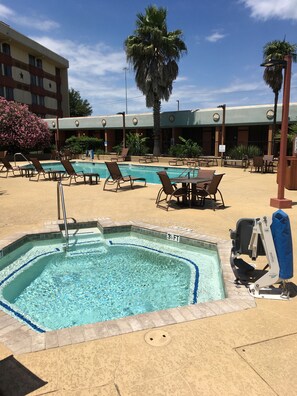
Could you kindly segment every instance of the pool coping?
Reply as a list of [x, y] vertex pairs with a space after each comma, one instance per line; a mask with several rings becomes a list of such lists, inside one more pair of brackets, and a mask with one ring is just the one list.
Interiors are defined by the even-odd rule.
[[[195, 244], [217, 250], [219, 256], [224, 283], [226, 298], [222, 300], [218, 300], [137, 315], [113, 320], [57, 330], [49, 331], [42, 333], [37, 333], [28, 326], [0, 309], [0, 341], [15, 354], [28, 353], [115, 336], [128, 333], [182, 323], [203, 318], [240, 311], [256, 307], [255, 299], [248, 292], [247, 288], [234, 285], [234, 275], [229, 262], [231, 247], [231, 240], [227, 241], [210, 235], [198, 234], [192, 230], [179, 227], [162, 227], [134, 221], [124, 222], [115, 222], [108, 218], [96, 218], [77, 223], [70, 223], [69, 228], [83, 228], [98, 227], [103, 234], [127, 231], [133, 231], [166, 239], [168, 234], [179, 236], [182, 243]], [[39, 239], [47, 239], [49, 236], [60, 238], [63, 227], [63, 221], [50, 221], [45, 224], [43, 229], [35, 230], [29, 233], [18, 233], [0, 240], [0, 257], [28, 241]]]

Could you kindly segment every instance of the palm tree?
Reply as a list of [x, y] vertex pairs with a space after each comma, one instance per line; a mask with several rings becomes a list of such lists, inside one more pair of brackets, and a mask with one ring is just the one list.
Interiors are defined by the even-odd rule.
[[[276, 131], [277, 108], [279, 93], [280, 89], [281, 91], [283, 80], [283, 75], [282, 73], [283, 65], [276, 65], [265, 67], [264, 71], [263, 78], [266, 84], [271, 88], [274, 93], [274, 117], [272, 139], [272, 154], [274, 151], [274, 143]], [[297, 48], [297, 44], [291, 44], [284, 40], [282, 41], [276, 40], [266, 43], [263, 49], [263, 58], [264, 62], [271, 60], [284, 60], [285, 56], [291, 54], [294, 62], [297, 60], [297, 56], [295, 52]]]
[[186, 46], [182, 39], [182, 30], [176, 30], [168, 33], [166, 20], [167, 12], [165, 8], [153, 6], [148, 6], [145, 10], [145, 14], [137, 13], [136, 28], [133, 35], [129, 36], [124, 42], [127, 60], [133, 67], [135, 74], [135, 79], [137, 86], [146, 97], [146, 107], [153, 107], [154, 133], [154, 147], [153, 154], [157, 156], [160, 155], [160, 122], [161, 100], [168, 101], [172, 91], [173, 81], [177, 78], [178, 72], [178, 67], [177, 62], [180, 58], [182, 54], [187, 52]]

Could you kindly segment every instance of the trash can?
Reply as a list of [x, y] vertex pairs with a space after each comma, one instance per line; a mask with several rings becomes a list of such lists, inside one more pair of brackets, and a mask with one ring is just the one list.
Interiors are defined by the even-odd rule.
[[286, 157], [286, 164], [285, 183], [285, 188], [289, 190], [297, 190], [297, 157], [295, 156]]

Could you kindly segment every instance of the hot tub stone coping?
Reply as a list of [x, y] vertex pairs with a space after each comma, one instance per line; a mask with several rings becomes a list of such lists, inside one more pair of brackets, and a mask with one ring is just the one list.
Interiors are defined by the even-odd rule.
[[[133, 332], [167, 326], [217, 315], [225, 314], [257, 307], [254, 299], [245, 287], [238, 287], [234, 283], [234, 276], [229, 263], [229, 258], [231, 247], [231, 240], [229, 241], [212, 236], [196, 233], [192, 230], [179, 227], [163, 227], [135, 221], [123, 222], [115, 222], [108, 218], [98, 218], [70, 223], [68, 228], [87, 228], [98, 227], [101, 232], [106, 235], [117, 232], [129, 231], [142, 233], [146, 235], [156, 236], [166, 239], [167, 233], [179, 234], [181, 243], [199, 246], [217, 250], [222, 272], [226, 297], [225, 299], [153, 312], [102, 322], [40, 333], [35, 332], [28, 326], [0, 309], [0, 341], [15, 354], [27, 353], [69, 345]], [[0, 258], [27, 242], [49, 238], [60, 238], [64, 225], [63, 220], [45, 222], [44, 229], [35, 230], [29, 233], [18, 233], [0, 240]]]

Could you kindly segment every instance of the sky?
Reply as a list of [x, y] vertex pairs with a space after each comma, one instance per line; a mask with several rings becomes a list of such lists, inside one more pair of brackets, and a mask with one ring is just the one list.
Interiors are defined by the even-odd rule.
[[[183, 55], [178, 64], [179, 70], [178, 78], [173, 82], [173, 91], [168, 102], [162, 101], [161, 111], [189, 110], [211, 108], [224, 104], [231, 106], [243, 106], [273, 103], [274, 97], [272, 91], [263, 81], [263, 47], [268, 41], [285, 39], [292, 44], [297, 43], [297, 0], [168, 0], [147, 2], [142, 0], [50, 0], [0, 0], [0, 10], [1, 20], [17, 31], [27, 36], [67, 59], [69, 63], [68, 77], [69, 87], [79, 91], [82, 98], [88, 100], [93, 110], [92, 115], [109, 115], [125, 111], [129, 114], [152, 112], [146, 106], [144, 97], [135, 84], [134, 73], [131, 65], [127, 64], [124, 46], [124, 40], [135, 32], [137, 13], [145, 13], [145, 8], [152, 4], [167, 9], [167, 31], [173, 31], [179, 29], [183, 32], [183, 39], [187, 47], [187, 54]], [[297, 103], [297, 77], [296, 64], [292, 64], [291, 101]]]

